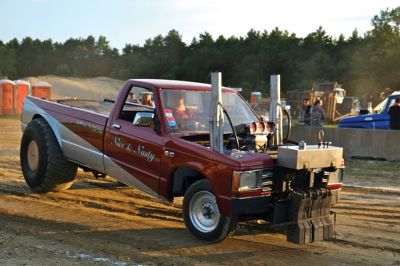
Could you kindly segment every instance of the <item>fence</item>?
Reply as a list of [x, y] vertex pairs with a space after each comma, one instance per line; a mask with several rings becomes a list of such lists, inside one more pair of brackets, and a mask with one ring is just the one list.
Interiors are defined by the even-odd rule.
[[[400, 161], [400, 131], [392, 130], [374, 130], [347, 128], [324, 128], [325, 136], [325, 141], [331, 141], [334, 146], [344, 147], [344, 154], [345, 158], [356, 157], [380, 159], [384, 159], [390, 161]], [[296, 141], [305, 140], [307, 144], [316, 144], [318, 141], [318, 134], [319, 128], [296, 126], [292, 128], [290, 139]]]

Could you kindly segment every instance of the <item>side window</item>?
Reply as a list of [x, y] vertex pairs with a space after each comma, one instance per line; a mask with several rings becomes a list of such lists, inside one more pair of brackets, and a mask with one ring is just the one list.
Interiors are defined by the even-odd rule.
[[155, 106], [153, 98], [153, 94], [152, 90], [145, 88], [133, 86], [125, 99], [124, 104], [119, 114], [119, 118], [123, 120], [128, 121], [135, 126], [140, 126], [149, 127], [152, 123], [154, 115], [154, 110]]
[[395, 103], [395, 99], [393, 98], [390, 103], [389, 106], [390, 107], [394, 105]]

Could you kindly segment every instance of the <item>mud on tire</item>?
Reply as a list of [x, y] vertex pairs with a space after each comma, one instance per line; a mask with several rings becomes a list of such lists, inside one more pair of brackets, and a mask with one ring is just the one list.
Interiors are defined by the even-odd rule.
[[212, 191], [211, 186], [208, 180], [203, 179], [192, 184], [187, 190], [184, 196], [183, 203], [183, 217], [186, 227], [193, 235], [202, 240], [212, 243], [220, 242], [221, 241], [232, 234], [236, 226], [237, 217], [227, 217], [220, 214], [217, 205], [215, 196]]
[[58, 191], [68, 189], [73, 183], [77, 170], [77, 165], [67, 160], [64, 156], [57, 140], [51, 128], [44, 119], [34, 119], [29, 123], [24, 132], [22, 137], [20, 151], [20, 157], [21, 167], [25, 180], [31, 189], [36, 192], [41, 192]]

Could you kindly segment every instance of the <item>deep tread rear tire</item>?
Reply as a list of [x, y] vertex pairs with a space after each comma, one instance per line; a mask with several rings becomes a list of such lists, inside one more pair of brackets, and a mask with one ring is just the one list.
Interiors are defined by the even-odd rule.
[[[24, 131], [21, 142], [20, 155], [21, 168], [26, 182], [33, 191], [43, 193], [45, 192], [65, 190], [71, 187], [77, 172], [77, 165], [69, 161], [65, 158], [53, 131], [47, 122], [43, 119], [39, 118], [31, 121]], [[32, 159], [28, 158], [28, 148], [30, 144], [33, 146], [37, 145], [39, 160], [37, 167], [31, 170], [32, 163]]]
[[211, 199], [215, 201], [215, 196], [211, 188], [209, 181], [205, 179], [201, 180], [197, 181], [190, 186], [185, 193], [183, 201], [183, 217], [185, 224], [187, 228], [193, 235], [202, 240], [206, 241], [210, 243], [216, 243], [222, 241], [233, 233], [236, 227], [237, 219], [236, 217], [227, 217], [220, 214], [217, 206], [212, 210], [218, 212], [217, 214], [219, 218], [215, 224], [217, 226], [211, 226], [207, 225], [203, 226], [200, 221], [195, 222], [197, 220], [196, 216], [201, 216], [192, 214], [194, 201], [199, 201], [199, 197], [205, 196], [206, 201]]

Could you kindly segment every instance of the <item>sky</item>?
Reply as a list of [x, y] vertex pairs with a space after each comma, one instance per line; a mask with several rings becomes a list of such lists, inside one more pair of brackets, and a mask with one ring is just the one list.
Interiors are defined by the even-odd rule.
[[208, 32], [215, 38], [221, 35], [227, 37], [234, 36], [238, 37], [245, 36], [250, 29], [271, 31], [276, 27], [294, 34], [299, 37], [305, 37], [310, 33], [322, 26], [329, 35], [337, 38], [342, 32], [348, 38], [356, 28], [361, 36], [372, 28], [370, 20], [382, 10], [400, 6], [400, 0], [280, 0], [276, 1], [264, 0], [89, 0], [0, 0], [0, 41], [7, 42], [15, 37], [20, 41], [27, 36], [44, 40], [50, 38], [54, 41], [63, 42], [69, 38], [85, 38], [90, 35], [97, 37], [101, 35], [106, 36], [110, 43], [111, 47], [121, 49], [128, 43], [133, 44], [143, 45], [146, 39], [153, 38], [159, 34], [165, 35], [172, 29], [178, 30], [184, 41], [188, 44], [201, 33]]

